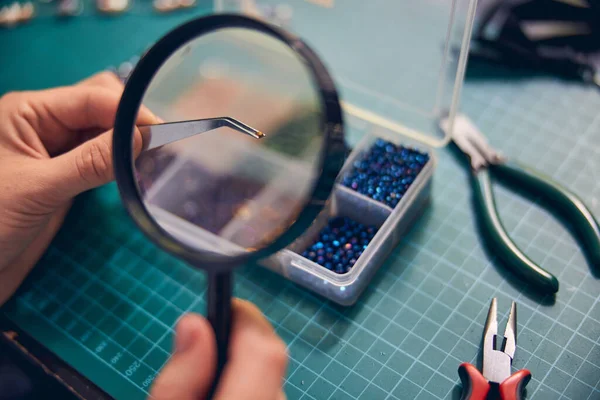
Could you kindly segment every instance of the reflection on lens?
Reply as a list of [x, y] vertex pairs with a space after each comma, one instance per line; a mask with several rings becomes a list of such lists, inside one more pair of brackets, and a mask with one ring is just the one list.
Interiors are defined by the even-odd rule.
[[[146, 207], [162, 228], [179, 240], [197, 248], [228, 255], [262, 248], [278, 237], [295, 219], [306, 203], [320, 171], [321, 150], [323, 146], [322, 107], [317, 89], [307, 68], [298, 56], [283, 43], [267, 35], [244, 29], [235, 28], [221, 30], [196, 38], [171, 56], [155, 76], [142, 103], [166, 123], [142, 131], [146, 148], [135, 162], [137, 182]], [[203, 120], [227, 117], [241, 126], [253, 128], [265, 134], [264, 138], [225, 126], [207, 127]]]

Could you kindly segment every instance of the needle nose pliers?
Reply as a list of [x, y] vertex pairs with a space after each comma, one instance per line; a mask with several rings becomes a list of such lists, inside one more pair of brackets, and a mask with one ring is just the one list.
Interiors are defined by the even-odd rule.
[[522, 400], [523, 392], [531, 377], [530, 371], [523, 369], [511, 375], [511, 368], [516, 348], [516, 342], [517, 332], [516, 328], [517, 322], [516, 303], [513, 302], [511, 308], [503, 339], [501, 348], [497, 350], [497, 332], [498, 328], [497, 315], [497, 301], [495, 297], [491, 302], [483, 334], [483, 374], [473, 364], [463, 363], [459, 366], [458, 373], [462, 382], [463, 390], [461, 400], [486, 400], [493, 386], [497, 386], [501, 400]]

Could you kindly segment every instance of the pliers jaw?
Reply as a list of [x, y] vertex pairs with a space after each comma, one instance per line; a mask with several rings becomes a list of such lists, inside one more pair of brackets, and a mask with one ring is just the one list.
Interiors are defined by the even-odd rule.
[[498, 338], [497, 333], [498, 329], [497, 314], [497, 299], [492, 299], [484, 329], [483, 342], [483, 376], [488, 382], [500, 384], [506, 380], [511, 374], [511, 368], [516, 348], [516, 302], [512, 303], [508, 320], [504, 333], [501, 347], [498, 349]]

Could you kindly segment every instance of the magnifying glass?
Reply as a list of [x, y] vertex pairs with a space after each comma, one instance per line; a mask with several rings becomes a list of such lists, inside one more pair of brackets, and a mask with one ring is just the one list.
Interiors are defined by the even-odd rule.
[[[117, 112], [113, 139], [115, 175], [125, 207], [142, 231], [165, 250], [208, 273], [207, 316], [215, 331], [218, 348], [217, 380], [226, 361], [231, 317], [232, 271], [235, 267], [266, 257], [288, 246], [309, 227], [326, 205], [345, 158], [344, 126], [336, 88], [324, 65], [307, 45], [289, 33], [260, 21], [237, 15], [213, 15], [193, 20], [168, 33], [141, 58], [127, 81]], [[147, 124], [148, 114], [157, 117], [155, 123]]]

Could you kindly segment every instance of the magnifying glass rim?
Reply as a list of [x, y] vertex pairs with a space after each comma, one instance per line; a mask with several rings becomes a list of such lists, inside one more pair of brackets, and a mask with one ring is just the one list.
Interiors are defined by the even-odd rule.
[[[301, 40], [288, 32], [253, 18], [235, 14], [216, 14], [195, 19], [176, 28], [163, 37], [141, 57], [128, 79], [116, 113], [113, 140], [113, 157], [116, 181], [125, 207], [138, 226], [156, 243], [169, 252], [194, 264], [201, 264], [204, 270], [224, 271], [268, 256], [286, 247], [306, 230], [325, 206], [345, 159], [344, 129], [342, 113], [336, 88], [330, 75], [316, 54]], [[206, 34], [227, 28], [244, 28], [263, 33], [281, 41], [297, 54], [307, 67], [318, 90], [323, 108], [325, 112], [321, 123], [324, 139], [318, 167], [319, 176], [314, 182], [306, 205], [285, 232], [264, 248], [235, 255], [221, 255], [198, 249], [181, 242], [158, 224], [145, 206], [135, 180], [132, 135], [139, 108], [153, 77], [163, 64], [173, 53], [192, 40]]]

